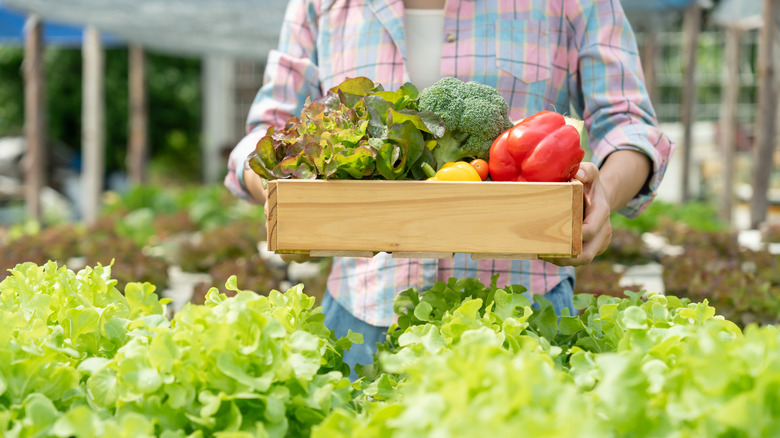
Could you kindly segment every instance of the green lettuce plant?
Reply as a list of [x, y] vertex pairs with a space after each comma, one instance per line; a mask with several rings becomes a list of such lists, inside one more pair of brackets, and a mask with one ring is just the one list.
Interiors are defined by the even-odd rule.
[[444, 125], [441, 119], [431, 112], [417, 110], [418, 89], [409, 82], [395, 91], [385, 91], [382, 86], [365, 77], [348, 78], [313, 101], [307, 100], [299, 116], [290, 118], [282, 130], [271, 129], [257, 144], [256, 148], [249, 157], [249, 164], [256, 173], [269, 180], [289, 178], [304, 179], [423, 179], [422, 162], [432, 163], [433, 159], [427, 144], [434, 137], [444, 135]]
[[237, 294], [229, 298], [214, 289], [208, 294], [205, 305], [188, 305], [170, 321], [164, 316], [167, 299], [159, 300], [151, 284], [129, 283], [122, 294], [110, 276], [110, 267], [87, 268], [77, 273], [51, 262], [41, 267], [31, 263], [17, 266], [0, 285], [0, 432], [10, 436], [159, 436], [207, 436], [233, 433], [237, 436], [307, 436], [309, 429], [336, 407], [349, 408], [355, 389], [346, 376], [350, 370], [341, 360], [343, 350], [362, 338], [354, 333], [338, 341], [324, 325], [321, 310], [298, 286], [285, 292], [272, 291], [266, 296], [237, 289], [235, 276], [226, 285]]

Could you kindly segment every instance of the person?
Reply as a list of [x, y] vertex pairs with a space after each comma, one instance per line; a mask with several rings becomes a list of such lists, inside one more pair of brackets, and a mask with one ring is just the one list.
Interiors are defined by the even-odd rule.
[[390, 91], [412, 81], [420, 90], [444, 76], [476, 81], [495, 87], [506, 98], [513, 121], [547, 109], [581, 116], [589, 132], [591, 159], [582, 164], [576, 178], [583, 182], [586, 205], [582, 232], [583, 250], [576, 258], [543, 260], [471, 260], [467, 254], [457, 254], [451, 259], [399, 259], [382, 252], [371, 258], [334, 258], [322, 303], [328, 327], [341, 337], [350, 329], [363, 334], [365, 342], [344, 354], [347, 364], [370, 364], [376, 343], [384, 341], [385, 330], [394, 322], [392, 300], [397, 293], [413, 286], [422, 292], [441, 279], [472, 277], [488, 285], [493, 274], [499, 273], [498, 285], [523, 284], [531, 294], [542, 294], [552, 302], [557, 313], [573, 309], [574, 266], [589, 263], [607, 248], [611, 239], [610, 214], [616, 211], [633, 218], [653, 200], [675, 146], [660, 129], [644, 85], [635, 37], [618, 0], [290, 0], [282, 25], [278, 49], [269, 53], [263, 83], [251, 107], [247, 120], [247, 134], [231, 152], [225, 184], [236, 196], [261, 204], [265, 198], [261, 178], [246, 166], [246, 158], [269, 126], [282, 127], [288, 118], [299, 114], [307, 97], [316, 98], [348, 77], [367, 76]]

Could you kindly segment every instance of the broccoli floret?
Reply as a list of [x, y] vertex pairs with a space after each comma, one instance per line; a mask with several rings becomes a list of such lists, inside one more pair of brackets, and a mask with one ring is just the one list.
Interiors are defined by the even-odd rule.
[[442, 137], [436, 139], [437, 144], [432, 150], [438, 169], [447, 162], [458, 161], [470, 158], [488, 159], [489, 148], [494, 139], [513, 125], [508, 115], [509, 108], [504, 98], [495, 88], [472, 81], [465, 82], [453, 77], [447, 77], [422, 90], [419, 96], [418, 109], [422, 111], [430, 111], [438, 115], [444, 121], [445, 133]]

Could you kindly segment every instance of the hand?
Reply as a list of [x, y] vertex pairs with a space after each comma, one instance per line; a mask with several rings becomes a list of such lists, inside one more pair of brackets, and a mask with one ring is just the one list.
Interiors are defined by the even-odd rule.
[[295, 263], [303, 263], [309, 261], [313, 259], [308, 253], [299, 253], [301, 254], [295, 253], [297, 254], [278, 254], [285, 263], [297, 262]]
[[584, 217], [582, 229], [582, 238], [583, 242], [582, 251], [577, 257], [567, 258], [541, 258], [544, 260], [559, 266], [574, 266], [588, 264], [597, 256], [603, 253], [608, 247], [611, 241], [612, 233], [610, 218], [611, 211], [605, 190], [600, 180], [599, 170], [593, 163], [583, 162], [575, 178], [583, 183], [584, 211]]

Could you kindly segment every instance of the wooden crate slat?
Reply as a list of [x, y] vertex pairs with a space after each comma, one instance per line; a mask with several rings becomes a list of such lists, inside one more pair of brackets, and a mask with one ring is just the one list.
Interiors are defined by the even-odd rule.
[[422, 254], [448, 255], [456, 252], [505, 255], [536, 254], [577, 255], [581, 249], [582, 184], [578, 183], [431, 182], [423, 181], [376, 181], [276, 180], [268, 183], [268, 246], [271, 251], [304, 251], [317, 252], [362, 251], [417, 255]]

